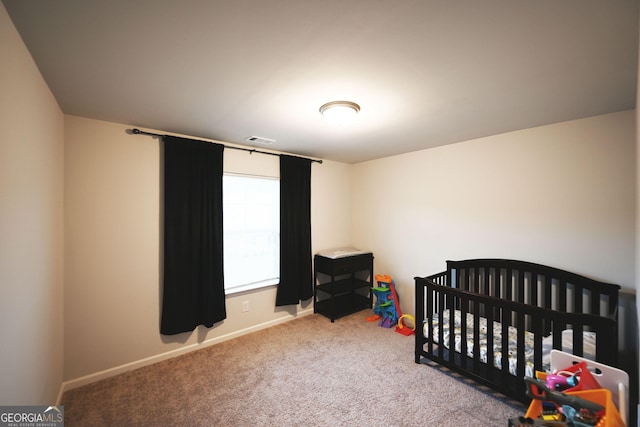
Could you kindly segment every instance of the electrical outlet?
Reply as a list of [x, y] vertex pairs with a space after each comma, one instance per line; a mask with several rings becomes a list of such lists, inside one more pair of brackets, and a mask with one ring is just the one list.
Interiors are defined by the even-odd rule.
[[248, 312], [249, 310], [249, 301], [243, 301], [242, 304], [242, 312]]

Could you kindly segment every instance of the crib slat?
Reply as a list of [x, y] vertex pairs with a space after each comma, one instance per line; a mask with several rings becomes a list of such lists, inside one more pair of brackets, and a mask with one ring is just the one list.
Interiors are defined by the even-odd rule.
[[583, 357], [584, 353], [583, 340], [583, 323], [575, 323], [572, 325], [573, 331], [573, 336], [572, 349], [573, 349], [572, 353], [577, 356]]
[[[434, 307], [434, 294], [435, 290], [430, 287], [427, 287], [426, 300], [426, 311], [427, 317], [424, 311], [421, 312], [417, 311], [417, 313], [422, 313], [423, 322], [425, 317], [426, 317], [428, 332], [428, 337], [429, 337], [427, 345], [429, 353], [433, 353], [433, 338], [434, 334], [433, 327], [433, 318], [429, 313], [435, 313], [436, 307]], [[419, 325], [420, 325], [416, 324], [416, 328], [417, 330]], [[416, 331], [416, 335], [419, 335], [418, 331]], [[418, 285], [423, 286], [423, 290], [425, 285]]]
[[526, 299], [525, 282], [525, 272], [523, 271], [519, 271], [517, 283], [517, 288], [518, 292], [517, 301], [521, 303], [527, 303]]
[[[467, 303], [468, 299], [461, 295], [458, 299], [460, 306], [459, 305], [460, 317], [460, 339], [461, 343], [460, 354], [462, 355], [461, 360], [462, 366], [466, 368], [467, 355], [468, 346], [467, 339], [467, 322], [466, 322], [468, 310], [467, 307]], [[450, 325], [450, 333], [451, 335], [452, 328], [453, 322]], [[451, 350], [455, 347], [450, 347]]]
[[548, 279], [544, 276], [537, 275], [537, 280], [542, 280], [541, 284], [543, 293], [544, 293], [543, 298], [544, 301], [543, 308], [549, 309], [553, 309], [552, 302], [552, 287], [550, 283], [546, 282]]
[[537, 278], [533, 272], [529, 272], [529, 300], [528, 304], [534, 306], [538, 306], [538, 287]]
[[494, 359], [494, 330], [493, 326], [495, 319], [494, 314], [496, 310], [497, 310], [490, 300], [486, 302], [487, 331], [487, 359], [486, 357], [487, 362], [492, 364]]
[[[556, 293], [558, 297], [558, 307], [556, 311], [567, 312], [567, 298], [566, 291], [567, 293], [566, 283], [558, 281]], [[554, 279], [547, 275], [548, 280], [552, 281]]]
[[517, 368], [516, 373], [518, 378], [523, 378], [525, 375], [525, 327], [522, 325], [525, 325], [525, 316], [523, 312], [518, 312], [517, 315], [516, 325], [517, 329]]
[[542, 357], [543, 353], [542, 348], [542, 343], [544, 334], [543, 331], [543, 319], [540, 318], [540, 315], [534, 312], [532, 315], [532, 331], [534, 335], [534, 374], [536, 369], [542, 371]]
[[501, 281], [500, 276], [500, 270], [499, 268], [495, 268], [494, 270], [493, 268], [493, 291], [492, 296], [499, 298], [501, 293], [500, 290], [500, 285]]
[[481, 303], [477, 301], [471, 300], [473, 312], [474, 320], [474, 325], [473, 338], [474, 342], [473, 351], [473, 372], [479, 372], [481, 360], [480, 359], [480, 308], [479, 306]]
[[[583, 298], [585, 295], [586, 291], [583, 287], [578, 285], [572, 284], [574, 301], [574, 306], [572, 311], [576, 313], [580, 313], [584, 312], [583, 307]], [[593, 313], [593, 306], [591, 306], [591, 313]]]
[[589, 291], [590, 297], [590, 308], [591, 312], [590, 313], [597, 315], [606, 315], [606, 311], [605, 313], [602, 312], [600, 308], [600, 304], [603, 299], [603, 297], [599, 294], [593, 291]]
[[508, 335], [510, 323], [511, 315], [512, 311], [506, 307], [502, 309], [501, 328], [502, 326], [501, 335], [501, 366], [502, 382], [504, 383], [510, 374], [509, 369], [509, 358], [508, 360], [509, 352], [508, 344], [509, 342]]
[[490, 293], [490, 268], [488, 267], [484, 267], [483, 269], [484, 283], [484, 290], [483, 294], [485, 295], [489, 295]]
[[[449, 333], [449, 350], [454, 348], [454, 335], [451, 331], [451, 325], [454, 325], [454, 311], [451, 309], [449, 300], [447, 296], [444, 292], [440, 292], [440, 296], [442, 303], [440, 306], [439, 311], [441, 319], [439, 322], [440, 333], [439, 337], [439, 341], [444, 344], [445, 340], [444, 335], [444, 320], [443, 313], [445, 309], [449, 308]], [[444, 345], [439, 345], [440, 357], [446, 359], [451, 363], [451, 357], [452, 351], [447, 352], [449, 356], [448, 359], [445, 355], [445, 350]]]

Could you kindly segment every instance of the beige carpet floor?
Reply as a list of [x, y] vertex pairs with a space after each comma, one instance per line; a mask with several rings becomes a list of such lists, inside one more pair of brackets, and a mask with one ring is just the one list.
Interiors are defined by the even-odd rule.
[[414, 339], [365, 321], [372, 311], [363, 311], [331, 322], [325, 317], [314, 314], [184, 355], [66, 392], [63, 397], [66, 426], [386, 426], [472, 426], [483, 427], [506, 426], [508, 418], [520, 416], [527, 409], [521, 404], [441, 369], [414, 363]]

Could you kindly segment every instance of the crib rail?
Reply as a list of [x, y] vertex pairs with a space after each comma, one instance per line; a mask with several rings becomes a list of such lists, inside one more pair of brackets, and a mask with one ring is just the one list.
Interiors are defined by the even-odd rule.
[[447, 284], [451, 287], [508, 300], [563, 312], [586, 313], [616, 319], [620, 286], [599, 281], [577, 274], [544, 265], [522, 261], [503, 259], [475, 259], [459, 261], [447, 261], [447, 274], [450, 280]]

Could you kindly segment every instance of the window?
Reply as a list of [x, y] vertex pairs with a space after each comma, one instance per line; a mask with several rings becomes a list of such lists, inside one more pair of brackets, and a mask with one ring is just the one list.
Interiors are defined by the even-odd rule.
[[223, 178], [224, 244], [224, 262], [225, 290], [226, 294], [234, 293], [279, 283], [279, 180], [275, 178], [225, 174]]

